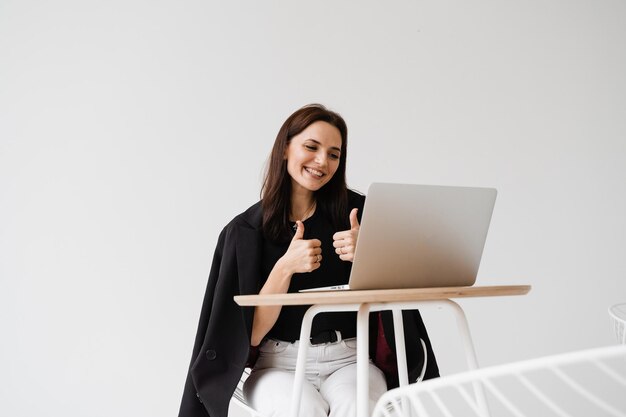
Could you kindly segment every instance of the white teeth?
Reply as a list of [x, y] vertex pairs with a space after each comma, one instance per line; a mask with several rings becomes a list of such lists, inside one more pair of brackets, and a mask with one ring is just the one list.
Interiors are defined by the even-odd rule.
[[316, 176], [318, 177], [322, 177], [324, 174], [322, 172], [306, 167], [305, 166], [305, 170], [311, 174]]

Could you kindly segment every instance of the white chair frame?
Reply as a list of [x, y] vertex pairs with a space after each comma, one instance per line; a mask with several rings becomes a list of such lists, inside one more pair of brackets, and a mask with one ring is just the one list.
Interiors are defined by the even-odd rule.
[[[435, 417], [462, 417], [512, 416], [516, 417], [545, 416], [571, 417], [578, 416], [603, 416], [626, 417], [626, 347], [621, 345], [559, 355], [465, 372], [391, 390], [380, 398], [374, 411], [374, 417]], [[479, 386], [488, 400], [488, 408], [481, 406], [472, 393]]]
[[611, 306], [608, 311], [611, 318], [612, 323], [614, 332], [618, 342], [622, 344], [626, 344], [626, 303], [622, 303]]
[[252, 417], [263, 417], [258, 412], [248, 405], [244, 397], [243, 392], [243, 386], [245, 381], [250, 374], [251, 370], [250, 368], [245, 368], [243, 372], [239, 382], [231, 400], [231, 403], [233, 403], [239, 408], [243, 410], [248, 413]]

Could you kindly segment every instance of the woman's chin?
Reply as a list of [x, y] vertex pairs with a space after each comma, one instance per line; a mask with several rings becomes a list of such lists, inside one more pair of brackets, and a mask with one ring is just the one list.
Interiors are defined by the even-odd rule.
[[327, 182], [313, 181], [294, 181], [297, 185], [297, 187], [311, 192], [315, 192], [322, 188], [326, 183]]

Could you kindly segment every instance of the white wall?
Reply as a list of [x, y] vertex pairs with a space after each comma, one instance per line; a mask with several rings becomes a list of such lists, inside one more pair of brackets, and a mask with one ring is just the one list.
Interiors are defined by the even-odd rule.
[[[613, 343], [605, 308], [626, 298], [626, 189], [626, 3], [617, 0], [336, 2], [78, 1], [1, 1], [0, 10], [0, 414], [9, 416], [172, 416], [177, 412], [209, 266], [218, 232], [228, 220], [258, 199], [262, 168], [279, 126], [290, 113], [307, 102], [322, 102], [344, 115], [350, 128], [349, 183], [364, 192], [371, 181], [494, 186], [499, 194], [478, 280], [478, 284], [533, 284], [533, 291], [525, 298], [463, 300], [481, 361], [485, 365]], [[424, 312], [445, 375], [465, 369], [452, 318], [442, 311]]]

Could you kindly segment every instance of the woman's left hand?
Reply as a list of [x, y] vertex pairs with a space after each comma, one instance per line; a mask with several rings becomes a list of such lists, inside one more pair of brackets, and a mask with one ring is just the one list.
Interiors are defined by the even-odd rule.
[[350, 230], [342, 231], [335, 233], [333, 236], [335, 251], [339, 256], [341, 260], [348, 261], [353, 261], [356, 244], [360, 227], [357, 216], [358, 209], [354, 208], [350, 214]]

